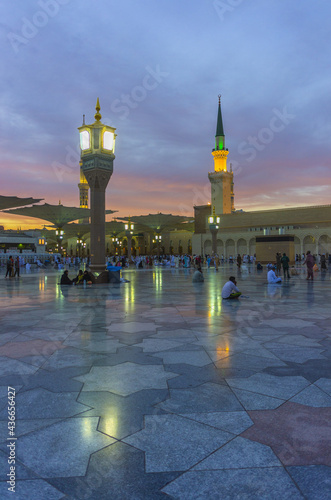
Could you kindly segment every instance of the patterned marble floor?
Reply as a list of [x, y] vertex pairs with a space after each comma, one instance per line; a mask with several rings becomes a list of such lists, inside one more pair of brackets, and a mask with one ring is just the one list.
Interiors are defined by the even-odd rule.
[[[204, 269], [205, 283], [193, 284], [191, 270], [154, 269], [125, 271], [129, 283], [82, 288], [58, 286], [59, 274], [53, 271], [41, 271], [22, 276], [21, 280], [0, 280], [0, 344], [0, 499], [31, 500], [83, 499], [138, 500], [170, 498], [179, 499], [326, 500], [331, 498], [331, 274], [319, 274], [313, 283], [306, 281], [304, 273], [280, 285], [267, 285], [265, 273], [241, 273], [237, 282], [244, 295], [237, 301], [222, 301], [220, 295], [222, 284], [236, 270], [224, 265], [219, 272]], [[7, 386], [16, 388], [16, 494], [8, 492]]]

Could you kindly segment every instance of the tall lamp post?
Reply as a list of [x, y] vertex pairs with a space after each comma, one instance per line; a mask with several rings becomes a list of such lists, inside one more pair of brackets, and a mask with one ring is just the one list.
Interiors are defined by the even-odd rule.
[[57, 240], [57, 242], [58, 252], [61, 253], [62, 246], [62, 242], [64, 235], [64, 231], [62, 229], [58, 228], [55, 232]]
[[112, 237], [112, 242], [114, 247], [115, 253], [116, 256], [118, 252], [118, 243], [119, 241], [117, 237]]
[[217, 253], [217, 234], [219, 227], [220, 221], [220, 217], [215, 215], [215, 207], [213, 207], [213, 215], [209, 217], [208, 218], [209, 228], [211, 232], [212, 238], [212, 253], [215, 254]]
[[82, 239], [78, 238], [77, 241], [78, 257], [79, 257], [83, 256], [81, 254], [82, 247], [84, 243]]
[[129, 264], [130, 264], [131, 256], [132, 238], [134, 227], [134, 225], [131, 221], [129, 216], [128, 223], [125, 224], [125, 232], [127, 239], [128, 246], [127, 251], [128, 251], [127, 256]]
[[[101, 121], [99, 97], [96, 104], [95, 123], [87, 125], [83, 122], [82, 126], [78, 128], [80, 135], [80, 141], [82, 170], [89, 185], [91, 196], [90, 204], [91, 216], [90, 247], [91, 263], [90, 268], [92, 272], [102, 273], [106, 269], [105, 258], [105, 191], [113, 171], [113, 166], [116, 134], [115, 133], [115, 128], [105, 125]], [[107, 281], [108, 274], [104, 275], [104, 280]], [[103, 278], [99, 278], [102, 283]]]
[[162, 235], [158, 234], [155, 237], [157, 244], [157, 254], [159, 258], [160, 255], [160, 247], [162, 239]]

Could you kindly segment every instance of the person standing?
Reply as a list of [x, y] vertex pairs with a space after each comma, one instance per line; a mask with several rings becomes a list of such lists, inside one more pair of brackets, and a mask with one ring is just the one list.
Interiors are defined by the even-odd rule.
[[311, 279], [312, 281], [314, 278], [313, 269], [314, 263], [314, 259], [310, 252], [311, 251], [307, 251], [306, 258], [304, 262], [303, 261], [303, 265], [306, 265], [307, 269], [307, 280]]
[[20, 264], [19, 257], [17, 257], [15, 261], [15, 269], [14, 278], [17, 274], [18, 279], [20, 277], [19, 272], [20, 274]]
[[321, 266], [321, 270], [327, 270], [326, 259], [326, 258], [325, 254], [322, 254], [320, 261]]
[[6, 264], [7, 266], [7, 268], [5, 277], [6, 279], [8, 274], [9, 278], [13, 277], [12, 276], [13, 270], [13, 261], [12, 256], [9, 256], [9, 257]]
[[285, 279], [287, 276], [288, 280], [290, 278], [289, 271], [289, 259], [285, 252], [283, 255], [281, 259], [281, 263], [283, 267], [284, 277]]
[[276, 266], [277, 274], [280, 274], [281, 270], [281, 255], [278, 251], [276, 254]]
[[237, 259], [237, 266], [239, 270], [240, 270], [242, 262], [242, 258], [240, 254], [238, 252]]

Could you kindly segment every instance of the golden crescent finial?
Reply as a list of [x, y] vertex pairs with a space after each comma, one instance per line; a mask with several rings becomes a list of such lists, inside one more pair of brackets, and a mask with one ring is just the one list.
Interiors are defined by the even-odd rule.
[[218, 97], [219, 101], [219, 105], [220, 105], [221, 99], [221, 94], [219, 94]]

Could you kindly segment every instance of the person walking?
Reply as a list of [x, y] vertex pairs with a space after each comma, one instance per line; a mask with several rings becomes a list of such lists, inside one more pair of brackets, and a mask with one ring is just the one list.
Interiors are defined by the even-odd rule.
[[283, 255], [281, 259], [281, 263], [283, 267], [284, 277], [284, 278], [288, 277], [286, 278], [290, 279], [289, 270], [289, 259], [285, 252]]
[[312, 281], [314, 278], [313, 268], [314, 266], [314, 259], [310, 252], [311, 251], [307, 251], [306, 258], [303, 263], [303, 265], [306, 265], [307, 269], [307, 280], [311, 279]]

